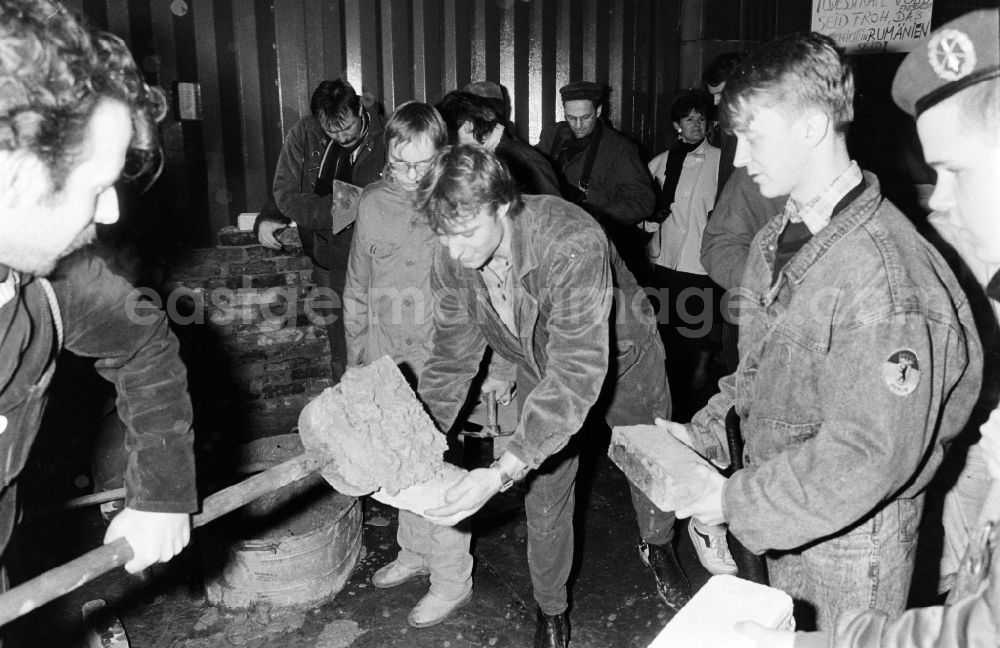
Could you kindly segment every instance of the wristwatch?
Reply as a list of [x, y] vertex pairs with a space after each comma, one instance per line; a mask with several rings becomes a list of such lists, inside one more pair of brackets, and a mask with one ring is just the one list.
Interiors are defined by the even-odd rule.
[[501, 484], [499, 492], [504, 492], [510, 489], [517, 480], [514, 476], [507, 473], [500, 464], [500, 460], [498, 459], [493, 462], [489, 467], [497, 470], [500, 472], [501, 480]]

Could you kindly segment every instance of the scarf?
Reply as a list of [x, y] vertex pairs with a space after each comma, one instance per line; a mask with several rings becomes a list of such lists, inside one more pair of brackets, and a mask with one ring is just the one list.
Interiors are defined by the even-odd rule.
[[685, 156], [700, 146], [704, 139], [690, 145], [679, 138], [671, 147], [668, 154], [661, 191], [658, 197], [656, 212], [651, 220], [662, 223], [670, 216], [670, 208], [674, 200], [676, 188], [682, 171]]

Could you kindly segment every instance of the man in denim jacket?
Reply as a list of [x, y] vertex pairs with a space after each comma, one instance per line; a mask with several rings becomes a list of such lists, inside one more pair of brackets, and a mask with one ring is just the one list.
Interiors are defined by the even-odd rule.
[[961, 430], [978, 395], [982, 366], [981, 350], [967, 300], [944, 261], [896, 208], [881, 197], [877, 178], [861, 171], [848, 155], [844, 136], [853, 116], [853, 74], [830, 38], [814, 33], [797, 33], [767, 43], [742, 62], [723, 91], [723, 118], [738, 138], [735, 165], [745, 167], [765, 196], [791, 195], [785, 209], [754, 237], [743, 281], [745, 319], [740, 324], [738, 372], [720, 381], [721, 392], [687, 425], [665, 424], [680, 438], [717, 463], [728, 463], [723, 419], [732, 406], [740, 416], [745, 437], [744, 467], [727, 480], [716, 473], [705, 474], [711, 486], [702, 498], [676, 513], [711, 523], [728, 522], [731, 532], [749, 549], [766, 555], [771, 584], [800, 601], [799, 626], [809, 628], [813, 611], [819, 628], [828, 627], [844, 610], [872, 607], [894, 615], [904, 609], [911, 577], [924, 489], [941, 461], [945, 445]]
[[79, 253], [56, 267], [59, 260], [94, 240], [96, 223], [114, 223], [119, 216], [115, 187], [129, 150], [150, 154], [156, 147], [155, 120], [163, 114], [164, 97], [146, 86], [123, 42], [111, 34], [91, 32], [57, 2], [10, 0], [0, 16], [0, 87], [4, 88], [0, 109], [0, 428], [0, 552], [7, 544], [16, 518], [16, 483], [40, 424], [47, 389], [60, 347], [95, 359], [98, 372], [117, 386], [119, 414], [128, 427], [125, 509], [112, 520], [104, 541], [125, 537], [135, 555], [124, 567], [132, 573], [176, 555], [190, 538], [189, 513], [197, 509], [192, 445], [191, 412], [184, 367], [178, 358], [178, 344], [159, 309], [135, 303], [133, 287], [109, 271], [102, 261]]

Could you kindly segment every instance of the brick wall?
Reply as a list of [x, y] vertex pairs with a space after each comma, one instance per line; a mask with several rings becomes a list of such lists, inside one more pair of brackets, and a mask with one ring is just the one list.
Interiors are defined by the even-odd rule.
[[286, 248], [276, 252], [259, 245], [251, 233], [228, 228], [219, 231], [217, 247], [193, 250], [170, 268], [162, 292], [163, 304], [182, 343], [182, 354], [188, 366], [199, 438], [210, 444], [219, 442], [242, 443], [259, 437], [287, 433], [295, 426], [301, 408], [330, 384], [330, 351], [323, 323], [310, 315], [318, 297], [313, 291], [311, 263], [303, 254], [295, 229], [284, 230], [279, 236]]

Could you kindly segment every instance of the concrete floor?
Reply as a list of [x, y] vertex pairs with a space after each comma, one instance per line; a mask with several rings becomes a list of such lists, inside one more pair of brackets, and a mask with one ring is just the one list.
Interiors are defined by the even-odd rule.
[[[427, 579], [422, 577], [391, 590], [377, 590], [368, 583], [372, 573], [395, 556], [396, 510], [364, 498], [364, 555], [346, 586], [333, 600], [307, 610], [258, 609], [238, 614], [221, 612], [207, 604], [193, 560], [176, 559], [151, 582], [139, 583], [119, 569], [9, 625], [3, 647], [86, 646], [79, 619], [81, 606], [88, 599], [103, 598], [116, 611], [134, 648], [209, 648], [230, 646], [303, 648], [428, 647], [462, 648], [467, 646], [516, 647], [532, 645], [535, 611], [526, 559], [526, 530], [523, 511], [516, 508], [476, 517], [474, 528], [474, 599], [439, 626], [417, 630], [406, 625], [407, 612], [426, 591]], [[604, 456], [600, 442], [594, 452], [584, 452], [578, 488], [577, 524], [577, 560], [571, 582], [572, 645], [576, 648], [646, 647], [672, 616], [655, 594], [653, 582], [636, 553], [637, 532], [625, 478]], [[58, 564], [97, 544], [104, 527], [93, 510], [30, 521], [24, 526], [20, 563], [30, 572], [46, 564]], [[696, 588], [708, 578], [694, 557], [686, 533], [678, 533], [682, 561]]]

